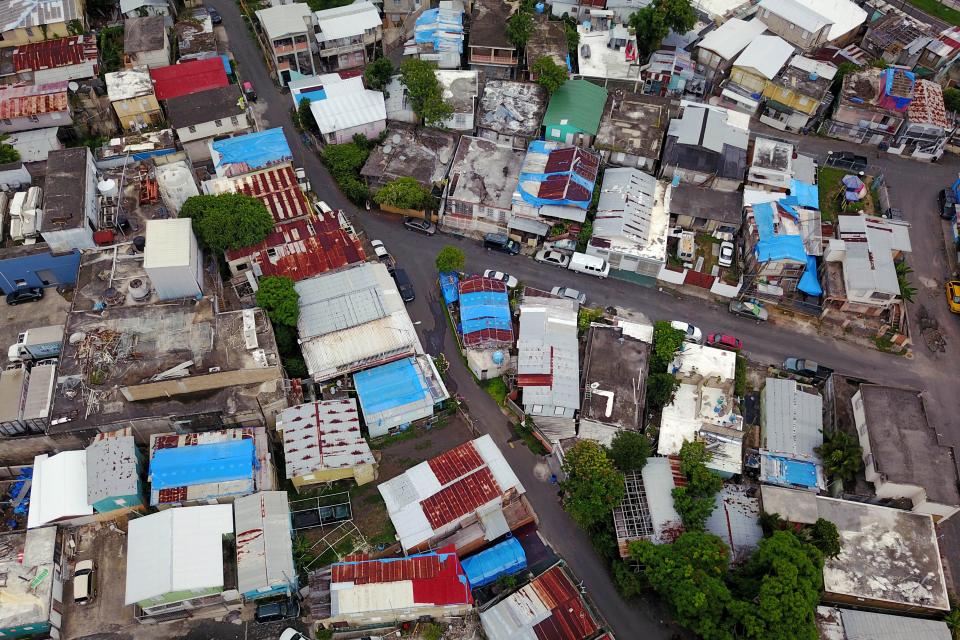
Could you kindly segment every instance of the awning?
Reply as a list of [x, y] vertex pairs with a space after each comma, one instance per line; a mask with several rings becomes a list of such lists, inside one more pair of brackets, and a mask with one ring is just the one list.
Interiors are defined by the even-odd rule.
[[491, 509], [485, 512], [478, 510], [478, 515], [482, 526], [484, 530], [484, 538], [489, 541], [494, 540], [510, 532], [510, 528], [505, 518], [505, 516], [499, 504], [494, 504]]
[[768, 99], [765, 104], [766, 108], [786, 114], [791, 114], [796, 110], [775, 100]]
[[508, 222], [508, 228], [515, 230], [534, 234], [538, 236], [545, 236], [550, 229], [550, 225], [541, 221], [523, 217], [511, 216]]
[[722, 92], [722, 96], [747, 107], [754, 110], [758, 108], [759, 102], [749, 97], [737, 93], [726, 87]]

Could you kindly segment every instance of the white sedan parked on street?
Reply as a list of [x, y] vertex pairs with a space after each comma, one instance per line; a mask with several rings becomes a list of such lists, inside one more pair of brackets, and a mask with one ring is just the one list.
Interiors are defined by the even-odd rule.
[[684, 340], [691, 343], [702, 344], [703, 338], [703, 334], [699, 328], [691, 324], [680, 321], [671, 321], [671, 327], [684, 333]]
[[565, 268], [566, 268], [569, 262], [569, 257], [566, 255], [557, 251], [545, 249], [538, 252], [535, 256], [535, 261], [542, 263], [550, 264]]
[[503, 282], [508, 288], [515, 288], [518, 284], [517, 278], [503, 272], [488, 269], [483, 272], [483, 277]]

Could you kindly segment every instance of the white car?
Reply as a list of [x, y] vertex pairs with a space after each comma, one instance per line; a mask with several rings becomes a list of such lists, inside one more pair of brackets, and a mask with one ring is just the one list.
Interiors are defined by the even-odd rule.
[[555, 265], [564, 268], [566, 268], [569, 262], [569, 257], [566, 255], [557, 251], [545, 249], [538, 252], [535, 256], [535, 261], [543, 263]]
[[671, 321], [671, 327], [684, 333], [684, 340], [691, 343], [702, 344], [703, 338], [703, 334], [699, 328], [691, 324], [680, 321]]
[[311, 190], [311, 185], [309, 180], [306, 175], [304, 168], [296, 168], [295, 173], [298, 183], [302, 191], [306, 193]]
[[375, 239], [370, 241], [372, 247], [378, 259], [382, 261], [386, 261], [390, 258], [390, 254], [386, 249], [382, 241]]
[[567, 287], [552, 287], [551, 294], [577, 301], [580, 305], [584, 305], [586, 301], [586, 295], [578, 291], [578, 290]]
[[79, 605], [86, 605], [94, 598], [95, 592], [94, 578], [95, 566], [93, 560], [82, 560], [76, 563], [73, 578], [73, 592], [74, 602]]
[[292, 628], [287, 628], [280, 634], [279, 640], [308, 640], [308, 638], [296, 630]]
[[517, 278], [503, 272], [488, 269], [483, 272], [483, 277], [503, 282], [509, 288], [515, 288], [518, 284]]
[[718, 261], [719, 266], [724, 267], [730, 267], [733, 263], [735, 253], [735, 249], [733, 243], [728, 241], [723, 241], [720, 246]]

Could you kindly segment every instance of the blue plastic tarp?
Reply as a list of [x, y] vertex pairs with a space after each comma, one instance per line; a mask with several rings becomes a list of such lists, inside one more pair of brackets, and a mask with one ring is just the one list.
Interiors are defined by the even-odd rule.
[[776, 476], [770, 476], [767, 480], [780, 484], [809, 488], [818, 488], [818, 478], [817, 467], [813, 462], [802, 460], [797, 460], [781, 456], [765, 454], [774, 464], [769, 466], [776, 470]]
[[442, 272], [439, 276], [440, 285], [445, 303], [449, 305], [457, 301], [459, 297], [459, 278], [456, 273], [448, 272]]
[[224, 54], [220, 56], [220, 57], [224, 67], [225, 73], [229, 76], [233, 75], [233, 70], [228, 56]]
[[460, 562], [470, 584], [471, 589], [476, 589], [494, 582], [501, 576], [514, 574], [526, 568], [527, 564], [524, 550], [516, 538], [510, 538], [489, 549]]
[[426, 11], [416, 20], [414, 30], [414, 41], [419, 44], [432, 44], [435, 52], [450, 51], [463, 52], [463, 37], [462, 14], [458, 11], [439, 9], [431, 9]]
[[153, 489], [162, 489], [252, 478], [256, 462], [254, 443], [252, 439], [243, 439], [226, 442], [205, 444], [156, 450], [150, 463], [151, 484]]
[[293, 157], [282, 128], [277, 127], [272, 129], [229, 138], [212, 142], [212, 148], [220, 156], [216, 160], [215, 165], [218, 175], [234, 176], [269, 167], [280, 163], [293, 161]]
[[[595, 180], [589, 180], [571, 169], [570, 170], [546, 173], [520, 172], [518, 191], [524, 201], [535, 206], [555, 205], [568, 206], [574, 206], [584, 209], [588, 209], [595, 186]], [[533, 182], [539, 184], [553, 176], [560, 176], [565, 177], [587, 190], [588, 196], [583, 200], [561, 199], [544, 199], [539, 197], [537, 193], [529, 193], [523, 188], [524, 182]], [[554, 149], [554, 143], [536, 139], [529, 144], [527, 154], [541, 155], [548, 156]]]
[[465, 293], [460, 295], [460, 314], [463, 333], [467, 334], [486, 329], [492, 329], [513, 330], [508, 297], [505, 292], [489, 292], [485, 291]]
[[792, 204], [802, 207], [814, 209], [819, 209], [819, 191], [817, 185], [806, 183], [792, 178], [791, 183], [791, 195], [787, 200]]
[[815, 256], [807, 256], [807, 265], [804, 272], [799, 281], [798, 285], [798, 289], [805, 294], [820, 297], [823, 292], [817, 274], [817, 262]]
[[759, 239], [755, 248], [757, 259], [761, 262], [766, 262], [772, 260], [791, 259], [800, 262], [806, 262], [807, 257], [801, 237], [797, 235], [775, 235], [774, 228], [774, 203], [765, 202], [753, 205], [753, 212], [758, 231]]
[[366, 417], [385, 411], [421, 401], [430, 395], [429, 390], [425, 388], [412, 358], [407, 358], [359, 372], [354, 375], [354, 384]]

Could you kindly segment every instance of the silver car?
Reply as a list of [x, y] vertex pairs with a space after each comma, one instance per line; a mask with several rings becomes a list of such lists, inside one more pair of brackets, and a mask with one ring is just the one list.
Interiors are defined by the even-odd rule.
[[751, 319], [760, 322], [766, 321], [769, 316], [768, 311], [759, 303], [747, 300], [743, 301], [734, 300], [729, 303], [729, 312], [733, 314]]
[[584, 305], [586, 301], [586, 295], [574, 289], [567, 287], [554, 287], [551, 291], [552, 294], [558, 296], [568, 299], [577, 301], [580, 305]]

